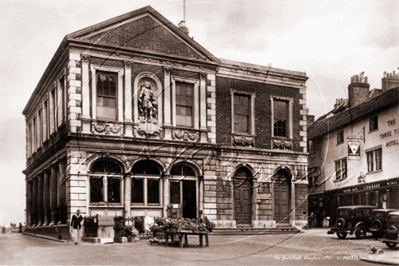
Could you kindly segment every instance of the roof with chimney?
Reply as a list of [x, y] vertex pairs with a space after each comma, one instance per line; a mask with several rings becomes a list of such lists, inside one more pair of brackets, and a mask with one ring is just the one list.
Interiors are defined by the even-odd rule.
[[333, 110], [320, 117], [310, 125], [307, 130], [308, 134], [308, 139], [313, 139], [324, 135], [335, 130], [342, 128], [370, 116], [377, 114], [382, 111], [398, 105], [399, 101], [399, 86], [394, 88], [390, 88], [384, 92], [372, 98], [373, 89], [370, 93], [368, 100], [352, 107], [348, 106], [348, 99], [342, 99], [338, 100]]

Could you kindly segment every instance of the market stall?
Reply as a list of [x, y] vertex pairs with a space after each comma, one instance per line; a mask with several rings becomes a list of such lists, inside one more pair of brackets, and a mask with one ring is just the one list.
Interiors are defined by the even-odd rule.
[[207, 219], [178, 219], [160, 218], [156, 218], [154, 225], [150, 227], [150, 229], [154, 237], [150, 239], [150, 244], [159, 243], [161, 239], [165, 239], [165, 243], [169, 245], [169, 238], [171, 242], [178, 241], [179, 243], [179, 247], [188, 246], [188, 235], [199, 235], [199, 244], [201, 248], [203, 245], [203, 237], [205, 237], [206, 246], [210, 246], [209, 245], [208, 233], [212, 231], [215, 227], [215, 224]]

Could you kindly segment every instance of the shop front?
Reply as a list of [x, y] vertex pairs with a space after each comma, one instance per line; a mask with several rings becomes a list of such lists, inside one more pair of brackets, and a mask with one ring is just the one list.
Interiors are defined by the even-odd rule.
[[399, 209], [399, 199], [398, 195], [399, 191], [399, 177], [370, 183], [347, 187], [325, 192], [323, 200], [329, 205], [326, 209], [326, 216], [330, 216], [333, 223], [335, 222], [335, 209], [340, 206], [361, 205], [371, 205], [382, 209], [393, 208]]

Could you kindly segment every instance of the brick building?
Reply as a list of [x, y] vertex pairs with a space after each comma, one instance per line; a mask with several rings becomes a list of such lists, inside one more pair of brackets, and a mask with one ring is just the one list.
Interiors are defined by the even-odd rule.
[[166, 217], [170, 208], [187, 218], [196, 218], [200, 209], [221, 228], [243, 225], [255, 227], [273, 227], [277, 224], [304, 225], [307, 221], [307, 194], [306, 79], [305, 73], [231, 61], [217, 58], [190, 37], [183, 21], [177, 28], [151, 7], [145, 7], [70, 34], [65, 37], [48, 66], [24, 110], [27, 134], [27, 166], [25, 171], [27, 192], [27, 219], [30, 230], [52, 231], [66, 223], [78, 208], [84, 216], [115, 217], [151, 216]]
[[353, 76], [348, 87], [348, 99], [338, 99], [332, 110], [318, 119], [308, 127], [309, 149], [309, 212], [325, 212], [322, 216], [331, 218], [330, 224], [335, 223], [335, 211], [338, 206], [355, 205], [373, 205], [379, 208], [399, 208], [398, 190], [399, 186], [399, 168], [397, 163], [399, 158], [399, 130], [398, 126], [399, 110], [398, 102], [399, 96], [399, 75], [394, 73], [384, 73], [382, 80], [382, 88], [370, 90], [367, 78], [362, 74]]

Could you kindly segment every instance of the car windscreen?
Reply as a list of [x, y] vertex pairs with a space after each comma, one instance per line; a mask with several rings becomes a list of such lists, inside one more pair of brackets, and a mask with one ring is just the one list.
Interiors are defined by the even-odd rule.
[[356, 209], [355, 212], [356, 217], [369, 216], [371, 211], [370, 209]]

